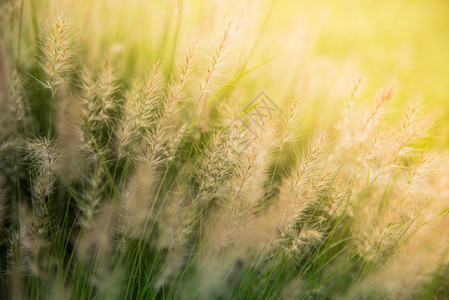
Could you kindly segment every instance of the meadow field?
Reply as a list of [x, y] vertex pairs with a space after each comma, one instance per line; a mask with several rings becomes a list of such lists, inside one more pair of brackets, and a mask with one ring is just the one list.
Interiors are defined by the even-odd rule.
[[449, 2], [444, 0], [319, 1], [267, 0], [260, 1], [174, 0], [2, 0], [0, 10], [0, 299], [417, 299], [449, 299], [449, 156]]

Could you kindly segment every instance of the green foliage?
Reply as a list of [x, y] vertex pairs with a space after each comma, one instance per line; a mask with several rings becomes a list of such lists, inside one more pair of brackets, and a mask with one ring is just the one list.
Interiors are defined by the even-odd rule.
[[[419, 100], [412, 101], [400, 113], [391, 113], [391, 103], [396, 96], [393, 86], [380, 91], [369, 106], [358, 101], [362, 79], [355, 80], [354, 89], [346, 91], [346, 108], [342, 111], [335, 109], [326, 130], [302, 129], [303, 117], [320, 105], [291, 101], [287, 106], [270, 94], [255, 104], [250, 100], [258, 95], [251, 84], [240, 82], [268, 63], [276, 63], [275, 58], [250, 65], [259, 37], [254, 40], [249, 53], [245, 49], [243, 25], [237, 21], [228, 23], [209, 52], [200, 43], [194, 42], [185, 47], [180, 38], [183, 1], [174, 6], [158, 43], [133, 50], [144, 52], [150, 62], [145, 64], [146, 74], [137, 70], [129, 45], [116, 45], [105, 51], [95, 39], [95, 30], [79, 34], [79, 9], [73, 8], [73, 18], [59, 15], [44, 21], [38, 9], [42, 3], [10, 1], [2, 5], [0, 47], [0, 110], [2, 126], [0, 130], [0, 294], [2, 299], [48, 298], [61, 299], [329, 299], [342, 298], [365, 299], [443, 298], [448, 292], [448, 226], [446, 218], [449, 181], [446, 174], [449, 161], [445, 153], [428, 149], [431, 122], [423, 110]], [[110, 36], [102, 37], [105, 45], [127, 33], [120, 28], [111, 28]], [[283, 115], [269, 114], [269, 103], [282, 106]], [[93, 3], [86, 11], [99, 12]], [[84, 22], [96, 24], [88, 14]], [[31, 22], [25, 22], [23, 17], [29, 13]], [[142, 12], [136, 11], [135, 15], [140, 21]]]

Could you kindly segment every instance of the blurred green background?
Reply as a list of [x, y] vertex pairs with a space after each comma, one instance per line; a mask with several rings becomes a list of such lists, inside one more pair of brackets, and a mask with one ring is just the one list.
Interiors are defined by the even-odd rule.
[[[167, 64], [175, 63], [192, 40], [198, 40], [205, 65], [228, 22], [232, 20], [241, 30], [239, 38], [235, 40], [235, 53], [230, 63], [232, 67], [223, 77], [223, 82], [229, 81], [242, 71], [258, 66], [238, 82], [238, 87], [233, 95], [238, 107], [251, 100], [259, 91], [264, 90], [279, 102], [287, 102], [294, 98], [312, 103], [305, 118], [309, 127], [319, 124], [325, 126], [336, 117], [334, 112], [348, 101], [355, 78], [362, 74], [365, 84], [359, 101], [372, 99], [377, 89], [394, 83], [397, 87], [396, 103], [401, 103], [416, 96], [421, 96], [429, 112], [437, 121], [432, 137], [435, 145], [446, 147], [449, 141], [449, 1], [445, 0], [345, 0], [297, 1], [291, 0], [237, 1], [197, 0], [193, 1], [165, 0], [150, 1], [146, 0], [23, 0], [23, 38], [37, 44], [33, 36], [41, 36], [44, 30], [37, 25], [54, 13], [64, 13], [72, 18], [77, 35], [81, 41], [77, 50], [82, 53], [87, 63], [92, 64], [106, 58], [113, 60], [125, 79], [137, 76], [149, 68], [157, 59]], [[23, 47], [22, 56], [33, 55], [33, 49]], [[269, 63], [261, 64], [274, 57]]]
[[[402, 102], [421, 95], [428, 112], [436, 118], [435, 130], [433, 134], [434, 143], [445, 147], [449, 139], [449, 1], [441, 0], [420, 1], [414, 0], [353, 1], [349, 0], [335, 1], [276, 1], [268, 26], [270, 35], [297, 40], [299, 45], [301, 38], [308, 29], [313, 41], [309, 51], [313, 59], [326, 61], [328, 69], [335, 68], [339, 71], [322, 69], [315, 76], [327, 77], [326, 73], [330, 72], [336, 76], [333, 80], [333, 88], [339, 90], [335, 86], [341, 77], [356, 77], [358, 73], [363, 76], [367, 85], [368, 95], [373, 95], [375, 89], [394, 83], [397, 88], [397, 101]], [[298, 34], [289, 36], [282, 34], [294, 27], [306, 27]]]

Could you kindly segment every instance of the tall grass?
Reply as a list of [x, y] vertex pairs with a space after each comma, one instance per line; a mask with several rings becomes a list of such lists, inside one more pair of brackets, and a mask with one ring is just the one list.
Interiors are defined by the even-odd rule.
[[[347, 107], [325, 128], [316, 128], [303, 134], [300, 121], [314, 102], [291, 101], [282, 107], [283, 115], [274, 115], [257, 125], [252, 118], [260, 107], [253, 106], [239, 111], [233, 98], [245, 95], [238, 85], [239, 80], [253, 69], [244, 69], [251, 57], [238, 49], [244, 26], [231, 22], [223, 30], [210, 53], [196, 40], [174, 57], [156, 56], [145, 66], [147, 73], [131, 77], [120, 69], [120, 56], [91, 57], [84, 39], [77, 34], [75, 20], [59, 14], [34, 27], [49, 28], [31, 39], [23, 36], [28, 27], [15, 31], [23, 16], [20, 7], [14, 1], [3, 4], [0, 61], [1, 106], [0, 153], [1, 298], [148, 299], [160, 298], [203, 299], [339, 299], [377, 299], [444, 298], [449, 296], [447, 200], [449, 195], [448, 158], [444, 152], [430, 149], [428, 134], [433, 124], [419, 100], [412, 100], [401, 112], [393, 111], [394, 86], [381, 89], [368, 106], [358, 95], [364, 84], [361, 78], [355, 80], [353, 89], [345, 91]], [[34, 55], [21, 56], [17, 49], [32, 48], [37, 41]], [[171, 49], [162, 41], [160, 52]], [[251, 98], [241, 101], [247, 105], [257, 94]], [[175, 41], [172, 49], [182, 48]], [[277, 104], [286, 102], [272, 97]]]

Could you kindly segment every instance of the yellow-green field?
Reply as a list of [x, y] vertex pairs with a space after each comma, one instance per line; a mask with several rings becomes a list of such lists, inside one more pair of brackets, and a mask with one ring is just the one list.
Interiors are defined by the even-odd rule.
[[449, 295], [449, 187], [447, 146], [449, 139], [449, 1], [374, 1], [310, 1], [54, 0], [4, 0], [0, 7], [0, 299], [446, 299]]

